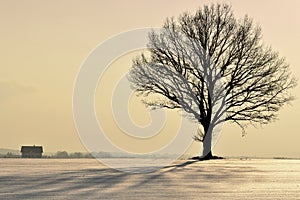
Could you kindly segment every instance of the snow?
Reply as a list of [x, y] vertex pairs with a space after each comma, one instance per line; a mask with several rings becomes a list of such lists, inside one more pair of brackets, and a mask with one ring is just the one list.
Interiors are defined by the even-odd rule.
[[94, 199], [300, 199], [300, 160], [268, 159], [253, 159], [249, 160], [231, 159], [216, 160], [199, 162], [180, 160], [172, 164], [172, 165], [150, 173], [128, 173], [109, 168], [94, 159], [0, 159], [0, 199]]

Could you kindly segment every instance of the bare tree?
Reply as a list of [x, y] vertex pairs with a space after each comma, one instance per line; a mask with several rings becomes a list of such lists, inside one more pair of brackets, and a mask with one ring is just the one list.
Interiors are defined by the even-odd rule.
[[289, 92], [290, 89], [296, 86], [296, 80], [291, 75], [287, 62], [268, 46], [264, 45], [262, 41], [261, 28], [252, 21], [247, 15], [241, 19], [236, 19], [230, 6], [226, 4], [210, 4], [201, 8], [193, 15], [186, 12], [177, 19], [167, 19], [160, 33], [153, 32], [149, 34], [149, 55], [142, 54], [133, 60], [133, 66], [129, 74], [129, 79], [138, 93], [144, 95], [144, 102], [149, 106], [155, 108], [182, 109], [188, 116], [197, 121], [202, 128], [195, 136], [195, 140], [203, 142], [203, 153], [201, 158], [208, 159], [212, 157], [211, 148], [212, 133], [215, 126], [223, 121], [231, 121], [240, 126], [244, 134], [244, 129], [247, 124], [265, 124], [276, 119], [278, 110], [285, 104], [293, 99]]

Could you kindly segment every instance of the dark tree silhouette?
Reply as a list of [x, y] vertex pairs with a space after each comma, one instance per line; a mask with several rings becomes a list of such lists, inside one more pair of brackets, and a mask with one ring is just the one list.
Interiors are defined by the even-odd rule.
[[263, 44], [262, 39], [261, 28], [252, 21], [247, 15], [241, 19], [236, 19], [230, 6], [226, 4], [210, 4], [201, 8], [193, 15], [186, 12], [177, 19], [167, 19], [160, 33], [153, 32], [149, 34], [149, 54], [142, 54], [133, 60], [133, 66], [129, 74], [129, 79], [138, 93], [144, 95], [144, 100], [147, 105], [154, 108], [183, 109], [188, 116], [197, 121], [202, 128], [195, 135], [194, 139], [203, 142], [203, 153], [201, 158], [208, 159], [212, 157], [211, 148], [212, 133], [215, 126], [225, 121], [231, 121], [240, 126], [244, 134], [244, 129], [247, 124], [265, 124], [277, 118], [277, 111], [285, 104], [293, 99], [289, 92], [290, 89], [296, 86], [296, 81], [289, 71], [289, 64], [269, 47]]

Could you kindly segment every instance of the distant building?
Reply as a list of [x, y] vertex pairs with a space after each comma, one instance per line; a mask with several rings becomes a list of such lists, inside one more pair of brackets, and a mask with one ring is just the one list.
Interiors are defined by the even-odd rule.
[[33, 145], [35, 146], [22, 146], [21, 148], [22, 158], [41, 158], [42, 156], [43, 151], [43, 147], [41, 146], [37, 146]]

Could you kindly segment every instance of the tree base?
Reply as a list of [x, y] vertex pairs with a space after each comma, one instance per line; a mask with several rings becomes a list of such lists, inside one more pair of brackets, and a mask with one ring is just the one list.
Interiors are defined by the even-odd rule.
[[215, 156], [214, 156], [210, 154], [207, 155], [203, 157], [196, 156], [191, 158], [191, 159], [196, 160], [202, 161], [207, 160], [221, 159], [225, 159], [223, 157]]

